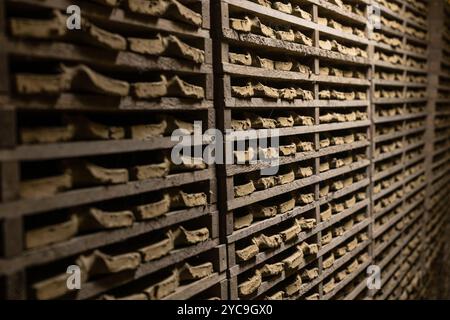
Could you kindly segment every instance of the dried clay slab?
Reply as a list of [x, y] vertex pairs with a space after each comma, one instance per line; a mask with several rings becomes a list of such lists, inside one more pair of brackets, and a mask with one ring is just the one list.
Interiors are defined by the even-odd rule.
[[245, 213], [247, 214], [239, 215], [234, 215], [234, 221], [233, 219], [234, 225], [234, 230], [239, 230], [250, 226], [253, 222], [253, 214], [251, 213]]
[[235, 131], [245, 131], [250, 129], [251, 127], [251, 123], [250, 119], [244, 119], [240, 120], [236, 119], [232, 119], [231, 122], [231, 129]]
[[284, 291], [278, 291], [273, 294], [269, 295], [265, 297], [265, 300], [284, 300], [285, 295]]
[[284, 13], [291, 14], [292, 14], [292, 5], [290, 2], [284, 3], [280, 1], [275, 1], [272, 6], [274, 10], [275, 9], [278, 10]]
[[173, 233], [174, 240], [175, 246], [185, 246], [192, 245], [206, 241], [209, 237], [209, 232], [208, 228], [204, 227], [199, 229], [193, 230], [188, 230], [183, 227], [184, 226], [179, 226]]
[[270, 160], [277, 159], [279, 156], [279, 151], [277, 148], [273, 147], [265, 148], [259, 147], [258, 149], [259, 159], [262, 160]]
[[206, 206], [208, 203], [207, 195], [206, 194], [202, 192], [198, 193], [186, 193], [180, 190], [171, 193], [171, 207], [174, 208], [189, 208], [201, 206]]
[[41, 19], [15, 18], [10, 18], [10, 29], [12, 36], [17, 37], [31, 38], [48, 39], [53, 39], [60, 38], [67, 34], [67, 30], [66, 23], [67, 17], [57, 10], [52, 10], [53, 18], [45, 20]]
[[19, 133], [20, 135], [20, 141], [24, 144], [46, 143], [50, 143], [65, 142], [73, 140], [75, 137], [75, 127], [70, 124], [69, 125], [57, 127], [41, 127], [25, 128], [21, 128]]
[[287, 242], [292, 240], [296, 238], [301, 231], [301, 227], [298, 225], [294, 223], [295, 224], [291, 227], [284, 230], [280, 232], [283, 242]]
[[127, 49], [127, 40], [119, 34], [113, 33], [98, 27], [85, 19], [82, 19], [82, 28], [83, 32], [81, 36], [84, 41], [94, 45], [109, 49], [120, 51], [123, 51]]
[[321, 242], [323, 246], [324, 245], [329, 244], [332, 240], [333, 238], [332, 231], [327, 231], [329, 232], [324, 233], [321, 238]]
[[313, 174], [313, 168], [309, 166], [310, 167], [298, 167], [296, 171], [296, 177], [302, 178], [306, 178], [312, 176]]
[[248, 163], [254, 159], [256, 154], [254, 149], [250, 147], [249, 148], [248, 150], [240, 151], [241, 150], [235, 151], [233, 152], [234, 158], [234, 159], [236, 162], [236, 164], [244, 164]]
[[162, 194], [162, 198], [154, 202], [148, 203], [141, 205], [136, 206], [134, 210], [135, 215], [138, 220], [143, 220], [152, 219], [161, 216], [170, 211], [171, 201], [170, 195], [167, 193]]
[[283, 214], [287, 212], [292, 211], [295, 207], [295, 200], [294, 198], [290, 198], [289, 200], [284, 201], [277, 205], [277, 213], [279, 214]]
[[319, 300], [320, 296], [318, 293], [315, 293], [311, 295], [305, 297], [305, 300]]
[[243, 86], [232, 86], [231, 89], [232, 94], [234, 97], [243, 98], [250, 98], [254, 96], [255, 95], [254, 91], [253, 86], [251, 83], [247, 83], [247, 85]]
[[279, 93], [277, 89], [265, 85], [261, 83], [257, 83], [256, 85], [253, 85], [254, 96], [263, 98], [278, 99], [279, 97]]
[[72, 125], [75, 129], [75, 135], [77, 139], [86, 140], [117, 140], [125, 138], [125, 128], [118, 126], [111, 126], [92, 121], [87, 118], [83, 116], [77, 116], [68, 118], [68, 123]]
[[148, 99], [159, 98], [167, 96], [176, 97], [198, 99], [203, 99], [205, 95], [204, 90], [202, 87], [191, 84], [183, 80], [177, 76], [172, 77], [169, 81], [164, 75], [160, 75], [160, 80], [155, 82], [142, 82], [134, 83], [132, 87], [133, 89], [133, 93], [137, 98]]
[[174, 20], [186, 23], [196, 27], [201, 27], [202, 23], [202, 16], [196, 12], [190, 9], [178, 1], [176, 0], [126, 0], [126, 5], [131, 12], [158, 17], [165, 17], [174, 19]]
[[127, 183], [129, 180], [128, 169], [111, 169], [102, 167], [86, 161], [67, 161], [67, 166], [70, 171], [72, 175], [73, 185], [79, 187], [83, 187], [97, 185], [103, 185], [118, 184]]
[[93, 207], [89, 208], [79, 209], [74, 211], [78, 219], [79, 223], [79, 229], [85, 231], [98, 230], [119, 228], [132, 226], [134, 222], [134, 216], [133, 212], [128, 210], [111, 212], [112, 211], [106, 211], [96, 208]]
[[183, 266], [179, 269], [180, 281], [192, 281], [204, 278], [212, 274], [213, 272], [213, 264], [210, 262], [208, 262], [193, 266], [186, 262]]
[[260, 204], [255, 204], [248, 207], [248, 212], [256, 219], [265, 219], [273, 217], [278, 214], [278, 210], [276, 205], [269, 206], [265, 206]]
[[305, 268], [302, 273], [301, 276], [302, 280], [308, 282], [313, 280], [319, 276], [319, 272], [318, 268], [313, 268], [307, 269]]
[[270, 249], [274, 249], [280, 247], [283, 242], [283, 241], [280, 235], [276, 234], [277, 235], [267, 236], [263, 234], [262, 234], [260, 235], [252, 238], [252, 242], [256, 245], [257, 245], [260, 250]]
[[330, 220], [332, 217], [332, 209], [330, 205], [328, 204], [327, 203], [327, 208], [323, 211], [320, 214], [321, 219], [323, 222], [326, 221]]
[[230, 63], [240, 65], [250, 66], [253, 64], [253, 60], [251, 54], [249, 53], [248, 52], [243, 54], [239, 53], [231, 53], [230, 51], [229, 55], [229, 59]]
[[25, 237], [25, 246], [27, 249], [31, 249], [40, 247], [64, 241], [69, 239], [75, 236], [78, 232], [79, 221], [78, 221], [77, 217], [73, 215], [70, 219], [62, 223], [55, 224], [48, 226], [31, 230], [26, 232]]
[[143, 290], [143, 291], [147, 296], [149, 300], [158, 300], [162, 299], [167, 296], [176, 291], [179, 286], [180, 281], [178, 271], [175, 269], [170, 276], [155, 284]]
[[145, 262], [152, 261], [160, 258], [168, 254], [172, 250], [174, 249], [174, 237], [171, 231], [168, 231], [163, 239], [145, 247], [140, 248], [138, 251], [142, 256], [142, 260]]
[[335, 286], [335, 281], [334, 277], [330, 277], [332, 278], [326, 283], [324, 283], [323, 290], [324, 293], [327, 294], [333, 291], [336, 285]]
[[332, 267], [335, 261], [335, 259], [334, 254], [330, 254], [330, 256], [324, 259], [323, 262], [323, 267], [324, 269], [328, 269]]
[[56, 95], [61, 93], [70, 89], [71, 85], [71, 79], [63, 74], [50, 75], [34, 74], [25, 73], [15, 74], [15, 83], [16, 89], [19, 94], [30, 95], [35, 95], [39, 94], [44, 95]]
[[163, 161], [160, 163], [151, 164], [134, 166], [130, 171], [132, 178], [136, 180], [143, 180], [166, 177], [169, 173], [171, 165], [170, 160], [165, 157]]
[[261, 274], [259, 270], [256, 270], [254, 275], [247, 280], [242, 283], [238, 285], [238, 291], [240, 296], [247, 296], [253, 293], [261, 286], [262, 282], [262, 278]]
[[[35, 297], [38, 300], [49, 300], [58, 298], [63, 296], [71, 291], [67, 286], [67, 282], [70, 274], [66, 273], [61, 274], [35, 283], [31, 286]], [[82, 279], [82, 282], [84, 282], [85, 279]]]
[[279, 147], [279, 156], [292, 156], [296, 154], [297, 150], [297, 145], [294, 143], [292, 143], [288, 145], [283, 145]]
[[274, 70], [275, 66], [274, 61], [270, 59], [264, 58], [259, 57], [261, 56], [255, 56], [257, 57], [253, 60], [253, 64], [255, 67], [262, 68], [269, 70]]
[[175, 163], [174, 158], [172, 161], [171, 166], [171, 170], [176, 172], [181, 171], [186, 171], [203, 170], [207, 168], [207, 166], [205, 162], [204, 162], [202, 158], [198, 158], [186, 156], [181, 156], [177, 159], [179, 163]]
[[243, 262], [248, 261], [255, 257], [258, 253], [259, 255], [259, 248], [256, 244], [252, 244], [240, 250], [236, 250], [236, 258], [239, 262]]
[[127, 270], [133, 270], [137, 269], [141, 262], [141, 257], [138, 252], [134, 252], [122, 254], [114, 255], [105, 254], [99, 250], [95, 250], [94, 252], [88, 255], [82, 255], [77, 259], [76, 264], [80, 266], [81, 270], [90, 276], [106, 274], [111, 274], [116, 273]]
[[306, 205], [311, 203], [314, 202], [315, 198], [314, 193], [311, 193], [307, 194], [300, 194], [297, 199], [298, 203], [302, 205]]
[[254, 181], [254, 185], [257, 190], [263, 190], [271, 188], [275, 186], [276, 185], [275, 178], [273, 177], [262, 177]]
[[293, 270], [298, 268], [305, 262], [303, 253], [301, 250], [297, 250], [292, 254], [284, 259], [282, 260], [283, 264], [287, 271], [288, 270]]
[[263, 278], [266, 277], [270, 277], [274, 276], [279, 275], [284, 271], [284, 264], [281, 262], [277, 262], [279, 263], [268, 264], [264, 264], [259, 270]]
[[80, 65], [73, 67], [69, 67], [62, 65], [61, 67], [63, 71], [64, 77], [70, 79], [70, 85], [72, 90], [78, 90], [92, 93], [124, 97], [129, 94], [130, 86], [127, 82], [113, 79], [102, 75], [96, 72], [84, 65]]
[[287, 296], [291, 296], [300, 291], [302, 286], [302, 280], [300, 275], [297, 275], [292, 282], [287, 284], [284, 290]]
[[182, 41], [177, 36], [171, 35], [165, 37], [158, 33], [155, 39], [128, 38], [129, 46], [131, 51], [142, 54], [160, 56], [167, 55], [182, 58], [197, 63], [203, 63], [205, 60], [205, 56], [204, 51], [189, 45]]
[[167, 131], [168, 126], [168, 122], [166, 118], [162, 117], [155, 123], [149, 124], [135, 125], [131, 126], [130, 131], [131, 138], [137, 140], [148, 140], [157, 137], [163, 136]]
[[317, 244], [313, 243], [314, 244], [309, 244], [306, 242], [302, 242], [301, 244], [296, 247], [304, 253], [304, 255], [314, 255], [318, 254], [319, 248], [319, 247]]
[[302, 230], [310, 230], [315, 227], [316, 223], [316, 219], [310, 218], [311, 219], [306, 219], [303, 217], [299, 218], [301, 219], [296, 219], [296, 223], [300, 226]]
[[73, 183], [71, 172], [67, 172], [63, 174], [56, 176], [41, 178], [23, 181], [20, 184], [20, 189], [19, 191], [21, 198], [28, 199], [35, 199], [52, 196], [58, 193], [72, 188]]
[[276, 176], [276, 181], [278, 185], [284, 185], [293, 182], [295, 179], [295, 175], [294, 170], [291, 169], [290, 171], [284, 174], [279, 174], [281, 175]]
[[253, 182], [251, 181], [247, 183], [242, 185], [236, 186], [234, 186], [234, 196], [237, 197], [241, 197], [249, 195], [253, 193], [256, 189]]

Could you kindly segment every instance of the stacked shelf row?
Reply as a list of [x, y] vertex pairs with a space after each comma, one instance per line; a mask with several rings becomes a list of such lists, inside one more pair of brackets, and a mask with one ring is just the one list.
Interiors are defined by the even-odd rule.
[[[385, 299], [390, 297], [392, 291], [401, 284], [410, 265], [421, 265], [418, 257], [423, 231], [420, 227], [424, 222], [424, 204], [426, 183], [426, 136], [428, 91], [427, 90], [428, 63], [427, 4], [422, 1], [387, 1], [374, 2], [379, 9], [373, 14], [381, 14], [378, 18], [379, 25], [374, 28], [371, 35], [373, 55], [372, 76], [372, 118], [373, 124], [372, 155], [372, 255], [374, 263], [381, 268], [381, 290], [364, 293], [369, 297], [376, 299]], [[416, 252], [412, 257], [411, 252]]]
[[[226, 143], [236, 146], [233, 162], [218, 167], [222, 210], [226, 215], [222, 218], [224, 237], [228, 250], [230, 299], [331, 299], [364, 270], [371, 261], [368, 254], [369, 198], [369, 85], [369, 72], [366, 1], [355, 1], [348, 5], [323, 1], [295, 1], [285, 2], [224, 0], [217, 3], [214, 29], [220, 42], [215, 49], [217, 70], [216, 83], [220, 130], [228, 132]], [[261, 139], [266, 136], [271, 137], [266, 145]]]
[[[166, 8], [159, 3], [148, 5], [140, 1], [78, 1], [74, 3], [64, 0], [13, 0], [0, 3], [2, 33], [5, 43], [1, 53], [7, 64], [2, 71], [2, 126], [0, 162], [2, 188], [0, 209], [2, 248], [0, 263], [3, 297], [10, 298], [49, 299], [58, 298], [153, 299], [226, 298], [226, 247], [220, 245], [215, 170], [196, 155], [202, 152], [205, 141], [197, 141], [193, 155], [183, 155], [176, 162], [170, 153], [179, 140], [170, 137], [175, 133], [191, 141], [194, 131], [214, 128], [212, 45], [210, 34], [209, 1], [172, 1]], [[81, 10], [81, 30], [69, 30], [66, 25], [66, 7], [75, 3]], [[66, 286], [69, 265], [81, 267], [81, 289], [74, 291]]]

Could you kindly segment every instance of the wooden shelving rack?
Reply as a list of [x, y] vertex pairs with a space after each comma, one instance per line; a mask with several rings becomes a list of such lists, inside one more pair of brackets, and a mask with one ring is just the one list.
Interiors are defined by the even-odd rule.
[[[50, 0], [46, 1], [13, 0], [0, 3], [0, 15], [2, 40], [1, 111], [2, 134], [0, 139], [2, 255], [0, 259], [0, 273], [5, 282], [3, 295], [8, 299], [73, 298], [77, 299], [100, 298], [116, 299], [129, 298], [187, 299], [198, 297], [226, 299], [226, 248], [219, 242], [219, 233], [215, 168], [202, 163], [192, 166], [167, 164], [167, 153], [179, 142], [171, 139], [171, 132], [179, 127], [189, 133], [194, 129], [194, 121], [202, 121], [204, 131], [215, 126], [213, 95], [212, 43], [210, 35], [210, 1], [196, 0], [183, 5], [184, 14], [178, 16], [174, 7], [167, 13], [156, 16], [135, 2]], [[121, 169], [126, 178], [120, 180], [89, 181], [39, 196], [24, 191], [28, 179], [44, 178], [55, 169], [65, 165], [68, 160], [99, 162]], [[18, 75], [54, 75], [62, 69], [81, 65], [91, 69], [75, 75], [69, 88], [47, 94], [27, 94], [18, 84]], [[76, 262], [83, 255], [88, 259], [95, 259], [93, 269], [85, 268], [81, 289], [75, 292], [66, 292], [64, 280], [67, 266]], [[77, 133], [51, 141], [30, 141], [25, 132], [33, 136], [33, 130], [47, 130], [65, 125], [66, 118]], [[57, 32], [65, 22], [66, 8], [72, 4], [79, 5], [82, 16], [82, 30]], [[99, 218], [109, 217], [120, 221], [97, 222], [87, 227], [78, 212], [85, 216], [92, 215], [92, 209], [100, 209]], [[54, 235], [54, 242], [40, 243], [43, 233], [50, 238], [52, 231], [50, 227], [71, 229], [70, 234]], [[166, 94], [153, 95], [162, 74], [166, 76]], [[186, 275], [199, 264], [207, 269], [191, 279]], [[197, 230], [200, 234], [189, 240], [182, 238]], [[45, 32], [33, 34], [29, 26], [36, 26]], [[125, 92], [109, 89], [115, 85], [129, 89]], [[82, 117], [81, 122], [73, 121], [71, 117]], [[183, 91], [182, 85], [195, 93]], [[99, 262], [107, 265], [97, 270]], [[88, 121], [99, 121], [89, 127]], [[195, 144], [202, 148], [204, 140]], [[26, 20], [32, 12], [33, 21]], [[74, 212], [77, 218], [72, 226]]]
[[[9, 0], [0, 2], [0, 274], [0, 299], [299, 299], [426, 299], [432, 266], [441, 253], [448, 214], [450, 134], [450, 7], [442, 1], [414, 0], [172, 0], [169, 10], [133, 0]], [[202, 132], [217, 127], [223, 134], [223, 140], [215, 140], [228, 156], [212, 166], [197, 160], [176, 166], [170, 157], [179, 141], [170, 137], [176, 128], [193, 135], [195, 121], [202, 122]], [[65, 30], [66, 8], [74, 4], [81, 8], [83, 30]], [[66, 286], [68, 265], [82, 266], [82, 289], [70, 291]], [[367, 288], [367, 267], [375, 265], [381, 268], [381, 289]], [[201, 152], [212, 140], [192, 136], [186, 138]]]

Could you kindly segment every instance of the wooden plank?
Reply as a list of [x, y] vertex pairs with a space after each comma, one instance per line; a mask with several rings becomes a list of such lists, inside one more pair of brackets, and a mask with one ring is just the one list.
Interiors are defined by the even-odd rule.
[[[130, 28], [134, 28], [143, 32], [154, 31], [163, 31], [181, 36], [203, 38], [209, 38], [209, 30], [196, 28], [183, 23], [176, 22], [162, 18], [154, 18], [149, 16], [136, 14], [126, 11], [120, 8], [109, 8], [90, 2], [85, 2], [81, 3], [77, 2], [85, 16], [90, 19], [102, 21], [104, 23], [109, 23], [114, 24], [115, 28], [126, 31]], [[68, 7], [74, 3], [70, 0], [44, 0], [40, 1], [30, 0], [9, 0], [10, 4], [20, 9], [24, 8], [31, 10], [37, 7], [52, 9], [57, 9], [63, 11]]]
[[141, 194], [146, 192], [155, 191], [176, 186], [205, 181], [209, 180], [212, 174], [210, 169], [200, 171], [176, 174], [170, 175], [164, 178], [158, 178], [141, 181], [135, 181], [120, 185], [108, 186], [102, 186], [64, 192], [51, 197], [40, 199], [35, 199], [19, 200], [0, 204], [0, 219], [9, 217], [34, 214], [47, 211], [59, 209], [122, 197]]
[[83, 63], [115, 71], [132, 71], [145, 72], [158, 70], [165, 71], [175, 71], [182, 74], [201, 74], [212, 73], [212, 65], [204, 63], [200, 64], [195, 64], [189, 61], [167, 57], [153, 57], [126, 51], [115, 52], [86, 46], [54, 41], [52, 42], [36, 41], [32, 42], [20, 40], [8, 40], [4, 49], [12, 56], [26, 59], [33, 58], [37, 61], [47, 60], [54, 60], [59, 63], [63, 61], [77, 63]]
[[[179, 141], [172, 141], [171, 137], [155, 137], [147, 140], [136, 140], [130, 139], [103, 141], [79, 141], [59, 143], [28, 145], [20, 145], [11, 149], [0, 150], [0, 161], [32, 161], [78, 157], [97, 155], [104, 155], [131, 152], [147, 151], [163, 149], [170, 149], [179, 143]], [[191, 137], [184, 137], [182, 141], [187, 141], [190, 145], [195, 146], [199, 144], [206, 144], [210, 142], [206, 137], [201, 142]]]
[[[19, 97], [15, 96], [10, 99], [10, 104], [15, 106], [18, 110], [58, 110], [103, 111], [136, 111], [143, 110], [147, 111], [176, 110], [186, 110], [188, 111], [203, 110], [213, 107], [213, 102], [204, 100], [198, 101], [190, 99], [174, 98], [161, 98], [153, 101], [149, 100], [141, 100], [130, 97], [120, 98], [101, 95], [91, 95], [81, 94], [63, 93], [58, 96], [52, 97], [47, 97], [43, 96], [37, 97]], [[0, 103], [4, 103], [3, 102], [0, 96]]]

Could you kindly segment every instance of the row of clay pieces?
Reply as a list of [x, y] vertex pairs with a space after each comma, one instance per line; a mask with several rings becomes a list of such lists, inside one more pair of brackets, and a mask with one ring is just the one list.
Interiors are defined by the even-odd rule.
[[406, 60], [406, 66], [419, 69], [426, 69], [427, 65], [427, 62], [419, 61], [411, 58]]
[[312, 15], [306, 11], [302, 9], [299, 5], [296, 4], [292, 5], [292, 3], [288, 1], [282, 1], [260, 0], [251, 0], [254, 2], [265, 7], [274, 9], [282, 12], [287, 14], [291, 14], [301, 18], [308, 21], [312, 21]]
[[34, 95], [39, 94], [55, 95], [70, 91], [78, 91], [113, 96], [125, 97], [131, 95], [137, 98], [144, 99], [149, 99], [165, 97], [177, 97], [197, 99], [203, 99], [205, 95], [202, 87], [191, 84], [183, 80], [177, 76], [167, 79], [165, 75], [160, 75], [160, 80], [155, 82], [139, 82], [130, 84], [128, 82], [107, 77], [96, 72], [84, 65], [80, 65], [72, 67], [61, 65], [62, 72], [59, 74], [39, 74], [19, 73], [15, 75], [15, 83], [18, 94]]
[[405, 59], [400, 55], [396, 54], [389, 55], [379, 51], [376, 51], [374, 55], [374, 60], [377, 61], [382, 61], [390, 63], [396, 65], [404, 64], [405, 63]]
[[[234, 186], [234, 195], [236, 198], [250, 195], [258, 190], [264, 190], [272, 188], [276, 186], [283, 185], [291, 183], [297, 179], [302, 179], [310, 177], [314, 174], [313, 168], [309, 166], [291, 165], [281, 172], [283, 173], [274, 176], [270, 176], [252, 179], [246, 179], [249, 181]], [[354, 162], [359, 162], [367, 159], [366, 158], [365, 154], [358, 154], [354, 155], [350, 155], [338, 158], [334, 158], [328, 161], [322, 162], [320, 165], [320, 174], [331, 169], [335, 169], [352, 164]]]
[[362, 100], [367, 100], [367, 92], [361, 91], [348, 91], [330, 90], [324, 89], [326, 90], [320, 90], [319, 93], [319, 99], [326, 100], [338, 100], [343, 101], [343, 100], [347, 101]]
[[[291, 226], [280, 232], [272, 235], [267, 235], [263, 233], [252, 237], [251, 243], [240, 247], [235, 252], [238, 263], [248, 261], [256, 257], [259, 253], [268, 250], [278, 249], [283, 243], [287, 244], [297, 239], [298, 235], [303, 231], [312, 230], [316, 225], [316, 220], [302, 217], [295, 219]], [[308, 250], [315, 250], [315, 248], [308, 247], [310, 248]]]
[[340, 122], [350, 122], [363, 120], [367, 120], [368, 118], [367, 114], [366, 112], [356, 111], [352, 111], [354, 112], [346, 113], [339, 113], [335, 112], [331, 113], [327, 113], [318, 117], [321, 124]]
[[11, 33], [14, 37], [53, 40], [57, 40], [61, 39], [71, 41], [80, 41], [89, 45], [120, 51], [124, 51], [129, 50], [133, 52], [149, 55], [158, 56], [171, 56], [191, 61], [197, 63], [203, 63], [205, 60], [205, 52], [184, 42], [174, 35], [163, 36], [158, 33], [155, 38], [150, 39], [130, 37], [128, 38], [124, 37], [119, 34], [110, 32], [97, 26], [86, 19], [82, 17], [82, 26], [80, 30], [75, 33], [69, 31], [66, 25], [66, 17], [59, 10], [54, 10], [52, 18], [45, 20], [41, 19], [21, 18], [11, 18], [9, 22], [10, 24]]
[[192, 265], [186, 262], [178, 269], [174, 269], [168, 277], [154, 283], [141, 291], [126, 295], [108, 294], [103, 295], [98, 299], [105, 300], [159, 300], [168, 297], [177, 290], [180, 284], [194, 282], [209, 276], [214, 272], [212, 263], [208, 262], [196, 265]]
[[[305, 286], [319, 276], [319, 272], [318, 268], [312, 267], [305, 267], [306, 261], [305, 256], [318, 254], [318, 244], [309, 244], [305, 242], [297, 246], [293, 254], [284, 259], [280, 262], [271, 263], [267, 263], [252, 273], [252, 275], [238, 285], [238, 295], [244, 298], [253, 295], [257, 295], [257, 292], [263, 283], [264, 279], [280, 275], [284, 272], [298, 272], [293, 276], [293, 280], [288, 280], [286, 285], [283, 290], [280, 290], [273, 294], [266, 296], [267, 300], [279, 300], [291, 297], [300, 291]], [[337, 256], [342, 257], [348, 252], [353, 251], [357, 246], [359, 242], [367, 241], [368, 235], [363, 233], [358, 235], [348, 242], [345, 247], [341, 246], [344, 250], [338, 250]], [[367, 261], [369, 257], [367, 253], [355, 259], [348, 264], [346, 271], [348, 274], [353, 273], [358, 268], [359, 264]], [[324, 269], [328, 269], [332, 267], [335, 261], [335, 256], [332, 254], [324, 260]]]
[[297, 30], [295, 31], [285, 26], [270, 26], [265, 24], [257, 17], [250, 18], [247, 16], [242, 19], [234, 18], [230, 18], [230, 27], [234, 30], [238, 32], [252, 33], [275, 39], [296, 43], [308, 46], [312, 46], [313, 42], [311, 38], [306, 36], [301, 32]]
[[[303, 206], [310, 204], [314, 202], [314, 193], [293, 192], [288, 200], [274, 201], [266, 204], [260, 203], [248, 206], [240, 212], [234, 215], [234, 229], [237, 230], [251, 226], [254, 221], [262, 220], [272, 218], [280, 214], [284, 214], [294, 209], [296, 205]], [[355, 177], [349, 177], [342, 180], [337, 180], [328, 184], [321, 188], [320, 197], [327, 196], [330, 189], [335, 190], [339, 190], [350, 185], [355, 181], [360, 181], [365, 178], [362, 174]], [[356, 199], [360, 201], [365, 199], [365, 193], [356, 193]], [[309, 171], [310, 167], [305, 169]], [[265, 184], [269, 179], [266, 179]]]
[[374, 32], [371, 36], [371, 40], [373, 40], [379, 43], [384, 43], [395, 48], [403, 48], [403, 43], [402, 39], [395, 37], [390, 37], [378, 32]]
[[292, 295], [300, 289], [302, 282], [306, 283], [311, 281], [318, 277], [318, 268], [304, 266], [306, 262], [305, 257], [318, 254], [318, 245], [313, 243], [309, 245], [306, 241], [295, 247], [295, 251], [289, 256], [279, 262], [269, 263], [264, 264], [260, 268], [255, 270], [252, 275], [242, 282], [238, 283], [238, 295], [244, 298], [256, 293], [258, 289], [262, 284], [265, 279], [280, 275], [284, 272], [291, 272], [298, 271], [297, 279], [294, 284], [288, 284], [282, 294]]
[[366, 38], [366, 35], [363, 29], [342, 24], [333, 19], [329, 19], [324, 17], [318, 17], [318, 23], [340, 31], [347, 32], [345, 33], [353, 34], [357, 36], [362, 38]]
[[[280, 300], [289, 299], [294, 294], [300, 291], [302, 287], [302, 283], [307, 284], [318, 277], [318, 268], [305, 268], [301, 273], [294, 277], [294, 280], [289, 281], [283, 290], [278, 290], [274, 293], [266, 295], [265, 300]], [[340, 246], [324, 259], [323, 268], [326, 269], [330, 269], [335, 264], [336, 260], [345, 256], [345, 254], [354, 250], [358, 242], [362, 242], [368, 239], [367, 234], [363, 233], [358, 235], [352, 240], [348, 241], [348, 243]], [[339, 282], [344, 280], [350, 274], [356, 270], [359, 265], [365, 263], [370, 258], [367, 252], [365, 252], [349, 262], [348, 266], [342, 269], [336, 276], [336, 281]], [[304, 298], [307, 300], [319, 300], [319, 294], [315, 293]]]
[[130, 208], [119, 211], [104, 210], [95, 206], [77, 208], [71, 210], [71, 214], [67, 220], [62, 222], [50, 224], [43, 227], [31, 229], [25, 233], [25, 247], [29, 249], [46, 246], [52, 244], [62, 242], [70, 239], [82, 233], [121, 228], [132, 227], [136, 221], [142, 221], [157, 218], [167, 213], [171, 210], [192, 208], [207, 205], [207, 197], [205, 193], [186, 193], [181, 190], [166, 192], [156, 198], [137, 205]]
[[234, 53], [230, 52], [229, 57], [230, 63], [240, 65], [248, 66], [252, 66], [269, 70], [288, 71], [292, 71], [301, 73], [307, 75], [311, 75], [312, 73], [310, 67], [302, 64], [297, 61], [291, 60], [280, 61], [262, 57], [258, 55], [251, 54], [250, 52], [242, 53]]
[[263, 84], [259, 82], [254, 85], [250, 81], [247, 85], [241, 86], [231, 86], [231, 92], [234, 97], [241, 98], [251, 98], [255, 97], [274, 99], [280, 99], [289, 100], [300, 99], [305, 101], [309, 101], [314, 100], [312, 91], [306, 90], [299, 88], [292, 87], [279, 89], [268, 86]]
[[76, 116], [65, 116], [64, 121], [65, 125], [55, 126], [42, 126], [19, 128], [20, 139], [23, 144], [46, 143], [52, 143], [72, 141], [95, 140], [120, 140], [124, 139], [143, 140], [147, 140], [156, 137], [169, 136], [175, 131], [191, 136], [194, 132], [194, 127], [193, 123], [185, 122], [174, 117], [164, 115], [156, 117], [157, 122], [153, 123], [130, 125], [108, 125], [93, 121], [82, 115]]
[[347, 55], [353, 57], [359, 57], [366, 58], [368, 57], [367, 52], [367, 51], [358, 47], [348, 47], [344, 45], [341, 44], [335, 40], [319, 40], [319, 46], [320, 48], [325, 50], [338, 52], [344, 55]]
[[124, 184], [132, 180], [146, 180], [156, 178], [162, 178], [166, 176], [171, 172], [201, 170], [206, 168], [206, 164], [202, 159], [186, 157], [181, 157], [181, 164], [174, 164], [166, 158], [160, 163], [134, 166], [130, 168], [108, 168], [97, 165], [91, 162], [80, 160], [64, 162], [64, 170], [62, 174], [58, 175], [32, 179], [21, 181], [20, 186], [20, 195], [22, 198], [33, 199], [52, 196], [58, 193], [75, 188], [80, 188], [103, 185], [111, 185]]
[[365, 12], [359, 6], [352, 3], [344, 3], [344, 1], [340, 0], [325, 0], [328, 2], [339, 7], [340, 8], [352, 13], [353, 13], [362, 17], [365, 17]]
[[349, 144], [353, 143], [356, 141], [367, 141], [367, 134], [365, 133], [350, 133], [340, 136], [342, 135], [337, 135], [333, 136], [332, 134], [326, 133], [323, 138], [320, 139], [319, 144], [321, 149], [326, 148], [331, 146], [335, 146]]
[[366, 73], [355, 70], [347, 69], [343, 69], [332, 67], [322, 66], [324, 67], [320, 67], [319, 72], [320, 75], [324, 75], [328, 76], [329, 75], [339, 77], [353, 78], [362, 79], [366, 79]]
[[251, 113], [245, 113], [238, 117], [241, 119], [232, 119], [231, 124], [231, 128], [235, 131], [240, 131], [254, 129], [268, 129], [283, 128], [299, 126], [310, 126], [314, 125], [314, 118], [309, 116], [303, 116], [293, 111], [291, 112], [284, 112], [279, 116], [265, 117], [257, 114]]
[[297, 179], [301, 179], [309, 177], [313, 175], [313, 169], [311, 166], [297, 165], [291, 165], [282, 170], [278, 175], [272, 176], [266, 176], [258, 178], [251, 179], [251, 177], [247, 177], [248, 182], [234, 186], [234, 197], [241, 197], [249, 195], [258, 190], [263, 190], [271, 188], [276, 186], [290, 183]]

